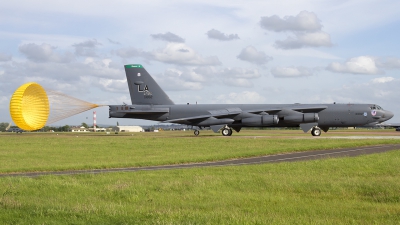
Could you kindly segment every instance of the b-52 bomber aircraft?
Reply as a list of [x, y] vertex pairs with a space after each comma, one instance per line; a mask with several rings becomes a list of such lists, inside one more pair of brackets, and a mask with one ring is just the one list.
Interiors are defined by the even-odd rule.
[[[393, 113], [383, 109], [379, 106], [375, 104], [258, 104], [174, 104], [167, 95], [160, 87], [142, 65], [138, 64], [125, 65], [125, 70], [132, 103], [132, 105], [109, 105], [109, 118], [129, 118], [150, 120], [163, 122], [189, 125], [200, 128], [210, 127], [215, 132], [221, 131], [223, 136], [228, 136], [232, 135], [232, 129], [238, 132], [244, 127], [300, 127], [305, 132], [311, 131], [312, 136], [321, 136], [321, 130], [326, 132], [332, 127], [349, 127], [364, 126], [370, 124], [374, 126], [393, 117]], [[194, 135], [199, 135], [200, 131], [196, 128]]]

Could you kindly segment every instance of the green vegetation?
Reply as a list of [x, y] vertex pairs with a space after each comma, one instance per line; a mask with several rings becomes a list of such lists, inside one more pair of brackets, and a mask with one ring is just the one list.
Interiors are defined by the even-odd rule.
[[[42, 176], [34, 178], [18, 177], [0, 177], [0, 224], [397, 224], [400, 219], [400, 150], [379, 154], [368, 155], [352, 158], [337, 158], [302, 162], [152, 171], [54, 176]], [[230, 137], [222, 137], [206, 131], [194, 138], [191, 132], [127, 133], [114, 134], [74, 133], [0, 133], [0, 173], [28, 171], [60, 170], [155, 165], [205, 161], [317, 149], [328, 149], [366, 145], [400, 143], [400, 139], [332, 139], [328, 137], [347, 134], [331, 132], [324, 134], [324, 138], [314, 138], [296, 131], [245, 131]], [[380, 136], [395, 136], [396, 132], [382, 132]], [[352, 130], [351, 135], [362, 135]], [[374, 135], [366, 131], [363, 135]]]
[[[400, 143], [400, 139], [341, 139], [313, 138], [306, 134], [296, 131], [246, 131], [237, 136], [223, 137], [210, 131], [202, 132], [202, 136], [194, 137], [192, 132], [177, 132], [141, 133], [120, 133], [120, 135], [100, 133], [28, 133], [18, 134], [6, 133], [0, 134], [0, 173], [4, 173], [28, 171], [43, 171], [102, 168], [135, 167], [155, 165], [161, 165], [222, 160], [280, 153], [324, 149], [328, 149], [372, 145]], [[278, 135], [273, 138], [267, 136], [271, 134]], [[256, 134], [261, 136], [254, 136]]]
[[342, 158], [291, 163], [267, 164], [244, 166], [188, 169], [184, 170], [148, 171], [91, 175], [55, 176], [44, 176], [37, 178], [0, 178], [0, 223], [19, 224], [272, 224], [397, 224], [400, 219], [400, 176], [398, 172], [400, 161], [400, 151], [392, 151], [387, 153], [370, 155], [353, 158]]

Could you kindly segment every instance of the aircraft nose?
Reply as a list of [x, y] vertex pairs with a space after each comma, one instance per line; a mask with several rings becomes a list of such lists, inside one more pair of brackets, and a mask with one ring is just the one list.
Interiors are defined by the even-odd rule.
[[391, 118], [395, 115], [393, 113], [389, 111], [385, 111], [385, 115], [384, 113], [386, 120], [392, 119]]

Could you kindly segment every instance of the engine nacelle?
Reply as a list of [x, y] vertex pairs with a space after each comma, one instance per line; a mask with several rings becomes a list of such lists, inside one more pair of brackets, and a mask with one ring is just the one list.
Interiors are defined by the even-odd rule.
[[242, 119], [242, 124], [246, 126], [252, 126], [259, 127], [266, 126], [270, 126], [278, 124], [279, 120], [278, 116], [276, 115], [254, 115], [254, 116]]
[[292, 115], [284, 116], [284, 122], [287, 123], [309, 123], [318, 122], [319, 118], [318, 113], [306, 113], [302, 114]]
[[218, 119], [214, 117], [211, 117], [197, 124], [199, 126], [209, 126], [216, 125], [227, 124], [231, 124], [235, 121], [232, 119], [226, 118], [222, 119]]

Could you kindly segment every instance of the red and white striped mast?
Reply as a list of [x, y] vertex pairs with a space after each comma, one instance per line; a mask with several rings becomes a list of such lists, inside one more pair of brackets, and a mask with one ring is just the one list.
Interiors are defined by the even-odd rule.
[[96, 111], [93, 111], [93, 127], [95, 133], [96, 131]]

